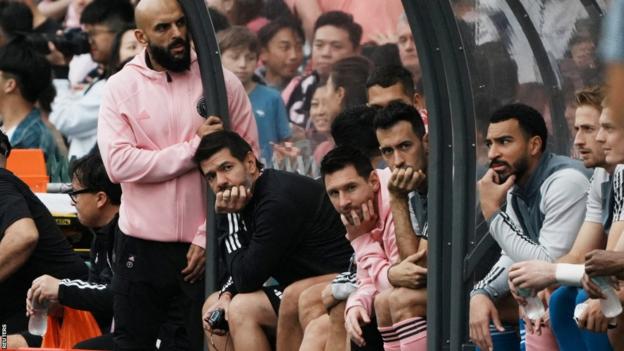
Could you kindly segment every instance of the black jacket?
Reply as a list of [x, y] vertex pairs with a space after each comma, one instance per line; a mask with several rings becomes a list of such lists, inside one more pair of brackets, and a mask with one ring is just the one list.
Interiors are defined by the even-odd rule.
[[60, 282], [58, 295], [59, 301], [62, 305], [76, 309], [89, 311], [93, 313], [100, 326], [110, 326], [113, 314], [113, 294], [110, 288], [112, 280], [112, 268], [114, 240], [118, 219], [118, 214], [110, 223], [103, 227], [96, 230], [90, 252], [89, 281], [64, 279]]
[[258, 290], [269, 277], [273, 277], [284, 287], [298, 280], [334, 272], [338, 273], [347, 270], [353, 250], [345, 237], [345, 229], [327, 196], [323, 185], [312, 179], [294, 174], [275, 170], [265, 170], [255, 183], [251, 200], [239, 214], [221, 214], [217, 219], [221, 255], [224, 259], [227, 273], [231, 276], [226, 283], [222, 290], [245, 293]]

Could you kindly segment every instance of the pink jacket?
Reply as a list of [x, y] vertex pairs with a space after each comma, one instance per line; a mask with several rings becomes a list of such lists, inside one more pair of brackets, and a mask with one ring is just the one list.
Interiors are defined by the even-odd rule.
[[[197, 112], [197, 103], [202, 95], [199, 67], [194, 53], [190, 70], [182, 73], [159, 72], [146, 67], [145, 50], [107, 81], [98, 119], [98, 143], [107, 173], [112, 181], [121, 184], [123, 191], [119, 222], [120, 229], [125, 233], [134, 237], [155, 241], [192, 243], [201, 247], [205, 247], [206, 187], [197, 166], [191, 159], [201, 141], [195, 133], [204, 120]], [[224, 73], [232, 128], [251, 144], [257, 155], [258, 145], [257, 128], [246, 92], [236, 76], [224, 69]]]
[[379, 220], [375, 229], [369, 233], [358, 237], [351, 241], [356, 256], [358, 289], [347, 299], [345, 314], [354, 306], [363, 306], [371, 317], [373, 310], [373, 300], [377, 293], [391, 287], [388, 277], [388, 269], [400, 259], [396, 242], [393, 217], [390, 206], [390, 199], [387, 187], [391, 174], [391, 170], [387, 169], [377, 170], [381, 185], [377, 200], [379, 211]]

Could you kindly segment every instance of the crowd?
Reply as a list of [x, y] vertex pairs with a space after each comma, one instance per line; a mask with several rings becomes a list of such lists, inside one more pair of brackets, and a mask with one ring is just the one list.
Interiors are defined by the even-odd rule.
[[[429, 128], [420, 66], [413, 38], [400, 1], [373, 2], [366, 8], [353, 1], [206, 0], [219, 43], [231, 130], [225, 130], [220, 116], [206, 115], [198, 61], [183, 10], [176, 0], [0, 0], [0, 315], [6, 347], [58, 347], [95, 350], [202, 350], [205, 343], [210, 350], [427, 350], [427, 244], [430, 233], [428, 224]], [[493, 57], [493, 62], [508, 71], [501, 81], [515, 81], [513, 91], [503, 88], [486, 109], [481, 94], [476, 99], [486, 152], [478, 160], [483, 169], [478, 180], [478, 210], [502, 254], [484, 277], [479, 277], [469, 295], [469, 336], [482, 350], [624, 350], [623, 292], [618, 283], [624, 276], [624, 126], [612, 109], [613, 100], [599, 84], [598, 70], [585, 36], [570, 39], [571, 53], [567, 78], [574, 93], [570, 123], [577, 159], [551, 152], [552, 121], [538, 98], [531, 107], [514, 98], [533, 93], [527, 84], [517, 91], [519, 68], [506, 57]], [[88, 265], [74, 252], [47, 208], [22, 180], [4, 168], [12, 149], [42, 149], [51, 181], [71, 183], [70, 197], [81, 224], [94, 234]], [[220, 290], [204, 294], [205, 260], [216, 260]], [[218, 257], [206, 257], [206, 216], [215, 216]], [[469, 23], [471, 7], [459, 1], [454, 9], [463, 26]], [[495, 40], [466, 50], [477, 59], [486, 46], [495, 53], [501, 43]], [[49, 315], [45, 334], [28, 324], [43, 312]], [[285, 164], [312, 164], [300, 174], [283, 170]], [[207, 209], [206, 194], [210, 189], [216, 196], [214, 209]]]

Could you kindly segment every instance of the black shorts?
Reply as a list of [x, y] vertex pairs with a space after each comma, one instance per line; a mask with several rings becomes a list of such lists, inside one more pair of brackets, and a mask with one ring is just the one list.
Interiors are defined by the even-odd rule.
[[263, 286], [262, 289], [265, 293], [269, 300], [277, 316], [279, 313], [279, 309], [284, 289], [281, 285], [272, 285], [270, 286]]

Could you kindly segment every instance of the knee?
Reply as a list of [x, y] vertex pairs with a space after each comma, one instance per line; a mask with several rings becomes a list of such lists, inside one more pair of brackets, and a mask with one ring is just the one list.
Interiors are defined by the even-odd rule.
[[29, 346], [23, 336], [18, 334], [14, 334], [16, 335], [8, 335], [7, 338], [7, 347], [10, 349], [15, 349]]
[[304, 314], [317, 307], [318, 307], [322, 299], [318, 291], [318, 290], [312, 288], [308, 288], [301, 293], [298, 300], [298, 305], [299, 315]]
[[308, 326], [305, 329], [305, 333], [306, 337], [320, 338], [325, 335], [329, 332], [329, 320], [326, 315], [317, 318], [309, 322]]
[[284, 291], [281, 300], [279, 312], [281, 318], [283, 316], [288, 316], [292, 317], [297, 315], [298, 311], [299, 298], [301, 293], [301, 289], [294, 284], [287, 287]]
[[239, 325], [248, 322], [252, 322], [257, 321], [257, 304], [251, 296], [251, 294], [237, 294], [231, 301], [229, 305], [227, 313], [228, 319], [228, 323], [231, 327], [234, 325]]
[[416, 290], [407, 288], [395, 288], [390, 292], [388, 306], [393, 315], [396, 314], [401, 315], [401, 319], [418, 316], [422, 316], [426, 315], [426, 291], [420, 289]]

